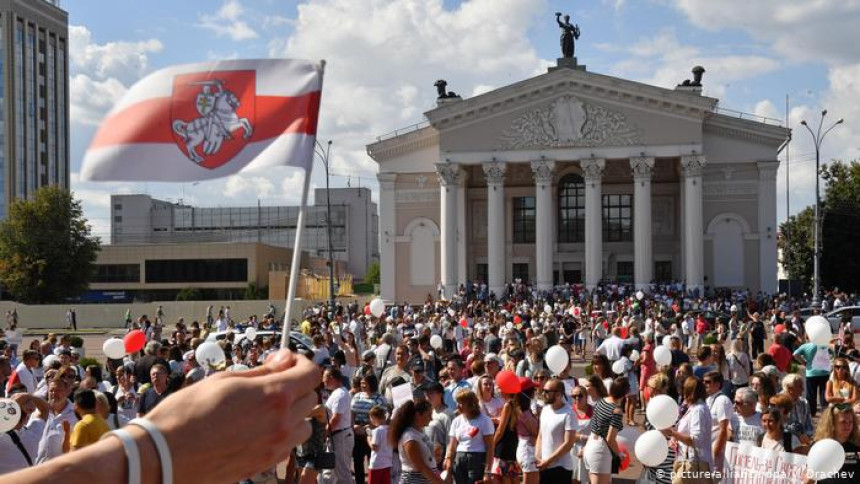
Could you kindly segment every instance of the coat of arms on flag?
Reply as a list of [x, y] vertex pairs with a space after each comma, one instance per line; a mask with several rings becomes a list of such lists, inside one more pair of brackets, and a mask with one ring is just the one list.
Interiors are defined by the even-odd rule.
[[189, 160], [205, 168], [214, 169], [230, 161], [245, 145], [252, 135], [255, 116], [255, 71], [222, 71], [179, 75], [174, 78], [171, 106], [171, 126], [178, 146]]

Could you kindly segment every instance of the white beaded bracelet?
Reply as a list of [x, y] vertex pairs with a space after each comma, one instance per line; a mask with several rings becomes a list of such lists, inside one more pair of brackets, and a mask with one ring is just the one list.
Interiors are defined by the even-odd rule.
[[164, 436], [154, 423], [144, 418], [137, 418], [130, 421], [127, 425], [135, 425], [146, 431], [154, 443], [160, 460], [162, 477], [162, 484], [172, 484], [173, 473], [172, 458], [168, 444]]
[[134, 440], [128, 432], [121, 429], [119, 429], [105, 434], [105, 437], [114, 436], [121, 440], [128, 463], [128, 477], [127, 482], [130, 484], [141, 484], [141, 465], [139, 451], [138, 447]]

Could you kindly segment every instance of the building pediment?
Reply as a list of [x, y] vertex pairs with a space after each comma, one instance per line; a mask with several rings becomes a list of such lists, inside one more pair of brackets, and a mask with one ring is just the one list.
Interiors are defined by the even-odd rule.
[[[717, 100], [688, 92], [665, 89], [640, 83], [572, 69], [560, 69], [468, 99], [447, 102], [425, 114], [432, 127], [439, 131], [442, 151], [460, 151], [465, 148], [459, 141], [468, 142], [472, 149], [505, 150], [615, 146], [633, 146], [649, 144], [700, 143], [703, 118], [714, 109]], [[666, 139], [666, 133], [672, 133], [676, 139]], [[666, 120], [662, 125], [654, 120]]]

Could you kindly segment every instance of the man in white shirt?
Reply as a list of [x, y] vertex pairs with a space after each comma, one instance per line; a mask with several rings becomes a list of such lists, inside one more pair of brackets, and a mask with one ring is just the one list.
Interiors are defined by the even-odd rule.
[[609, 359], [611, 363], [620, 359], [622, 354], [622, 350], [624, 345], [624, 340], [620, 337], [621, 333], [621, 328], [614, 328], [610, 337], [602, 342], [595, 352], [604, 355]]
[[349, 394], [343, 386], [343, 377], [341, 371], [335, 368], [329, 368], [323, 374], [323, 384], [330, 394], [325, 404], [330, 416], [327, 427], [335, 455], [335, 464], [334, 475], [336, 483], [346, 483], [355, 482], [350, 469], [354, 444], [354, 436], [352, 428], [351, 402]]
[[40, 414], [34, 416], [30, 419], [42, 418], [46, 420], [44, 428], [34, 463], [38, 464], [59, 456], [68, 451], [65, 447], [65, 433], [71, 433], [78, 420], [74, 411], [74, 405], [68, 398], [71, 393], [74, 379], [74, 372], [67, 368], [63, 368], [53, 377], [48, 386], [48, 401], [50, 408], [49, 414], [44, 417]]
[[[21, 409], [18, 423], [13, 430], [0, 434], [0, 475], [11, 473], [34, 465], [34, 460], [37, 454], [40, 440], [44, 431], [45, 417], [50, 411], [46, 401], [26, 393], [13, 394], [11, 398], [17, 402]], [[29, 415], [38, 409], [41, 418], [29, 419]], [[0, 413], [7, 411], [8, 407], [0, 409]]]
[[737, 390], [734, 400], [735, 411], [736, 415], [731, 421], [731, 438], [732, 442], [739, 443], [748, 442], [755, 446], [759, 446], [759, 438], [764, 434], [764, 430], [762, 426], [762, 414], [756, 410], [756, 404], [758, 400], [758, 396], [756, 392], [748, 387], [744, 387]]
[[734, 413], [731, 399], [722, 392], [722, 385], [723, 381], [722, 374], [717, 371], [709, 371], [704, 376], [703, 381], [708, 395], [706, 402], [711, 414], [712, 428], [711, 436], [712, 440], [712, 448], [714, 459], [716, 469], [722, 469], [723, 457], [724, 452], [729, 433], [729, 425]]
[[553, 378], [544, 384], [545, 405], [540, 415], [540, 423], [535, 450], [535, 460], [540, 473], [540, 482], [554, 482], [563, 483], [571, 482], [573, 474], [573, 461], [570, 452], [574, 442], [576, 425], [570, 406], [565, 404], [565, 387], [560, 380]]
[[36, 390], [37, 380], [33, 369], [39, 365], [39, 354], [34, 350], [28, 350], [23, 351], [22, 361], [18, 365], [15, 371], [18, 380], [26, 389], [27, 393], [32, 393]]

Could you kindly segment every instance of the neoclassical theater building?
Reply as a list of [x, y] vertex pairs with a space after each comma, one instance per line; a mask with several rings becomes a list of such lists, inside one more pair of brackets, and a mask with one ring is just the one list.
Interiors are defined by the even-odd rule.
[[486, 281], [493, 292], [517, 277], [542, 289], [565, 283], [584, 283], [588, 288], [606, 280], [631, 282], [641, 288], [658, 281], [683, 281], [690, 287], [725, 287], [776, 292], [777, 282], [776, 178], [779, 152], [790, 131], [773, 121], [718, 109], [718, 99], [702, 96], [700, 84], [667, 89], [595, 73], [561, 61], [547, 73], [467, 99], [445, 94], [426, 115], [426, 123], [382, 137], [367, 146], [367, 153], [379, 164], [381, 295], [386, 300], [420, 302], [443, 282], [447, 296], [465, 281]]

